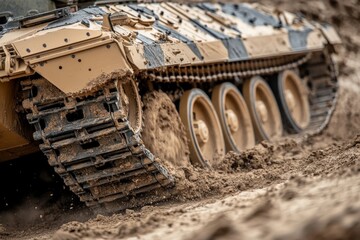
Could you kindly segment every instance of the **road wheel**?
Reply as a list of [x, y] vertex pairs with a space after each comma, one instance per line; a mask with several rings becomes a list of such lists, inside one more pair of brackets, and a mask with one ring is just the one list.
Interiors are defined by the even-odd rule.
[[190, 158], [193, 164], [197, 165], [210, 167], [218, 162], [225, 154], [225, 144], [220, 123], [217, 117], [216, 112], [208, 96], [200, 89], [193, 89], [185, 92], [180, 99], [180, 116], [185, 126], [188, 138], [190, 142], [189, 148], [190, 150]]
[[119, 106], [120, 111], [123, 114], [128, 118], [130, 125], [131, 128], [133, 129], [134, 133], [139, 133], [141, 129], [142, 125], [142, 110], [141, 101], [137, 85], [134, 79], [129, 79], [131, 80], [121, 81], [118, 82], [118, 86], [121, 98], [119, 103], [120, 107]]
[[294, 133], [298, 133], [302, 131], [309, 125], [310, 121], [310, 109], [308, 97], [308, 92], [305, 86], [298, 75], [293, 71], [287, 70], [280, 73], [277, 80], [274, 85], [273, 89], [279, 105], [281, 110], [281, 114], [286, 128], [289, 132]]
[[239, 152], [242, 150], [253, 147], [255, 144], [255, 137], [252, 123], [250, 114], [245, 101], [238, 89], [233, 84], [229, 83], [224, 83], [215, 87], [212, 94], [212, 102], [217, 113], [221, 124], [225, 140], [226, 148], [227, 151], [235, 151]]
[[270, 88], [263, 78], [256, 76], [246, 81], [243, 87], [243, 92], [245, 100], [249, 109], [253, 124], [256, 137], [258, 141], [267, 140], [273, 140], [282, 136], [283, 132], [283, 127], [282, 123], [281, 116], [276, 100]]

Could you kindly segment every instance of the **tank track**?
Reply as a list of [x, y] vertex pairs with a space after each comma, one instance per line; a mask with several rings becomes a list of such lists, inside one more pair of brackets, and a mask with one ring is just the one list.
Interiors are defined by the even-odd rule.
[[[116, 111], [119, 100], [119, 94], [114, 82], [90, 97], [73, 99], [64, 96], [44, 79], [22, 81], [22, 89], [31, 97], [24, 101], [23, 106], [30, 112], [26, 115], [28, 120], [35, 128], [34, 139], [42, 142], [39, 147], [47, 157], [49, 163], [63, 179], [65, 183], [87, 206], [104, 208], [111, 211], [134, 207], [140, 204], [133, 199], [138, 195], [143, 195], [141, 204], [151, 203], [155, 201], [160, 201], [167, 197], [166, 189], [174, 186], [174, 180], [161, 165], [156, 162], [153, 155], [144, 147], [138, 134], [133, 131], [122, 111]], [[151, 193], [150, 197], [146, 193]]]
[[[162, 165], [157, 162], [154, 157], [143, 145], [139, 134], [133, 131], [126, 117], [117, 105], [119, 94], [115, 80], [89, 97], [77, 98], [66, 97], [44, 79], [22, 80], [21, 85], [26, 98], [23, 102], [23, 106], [28, 113], [26, 118], [35, 128], [34, 139], [41, 142], [40, 148], [47, 157], [50, 164], [63, 179], [66, 185], [85, 202], [87, 206], [103, 208], [114, 211], [161, 201], [169, 197], [175, 184], [173, 178]], [[270, 75], [283, 70], [299, 67], [302, 77], [307, 78], [310, 91], [311, 123], [307, 132], [313, 134], [321, 131], [327, 124], [335, 107], [337, 96], [337, 82], [336, 73], [330, 57], [325, 51], [304, 55], [285, 56], [279, 58], [241, 63], [217, 64], [209, 66], [178, 68], [171, 68], [166, 71], [142, 73], [141, 79], [162, 82], [187, 82], [191, 83], [224, 81], [238, 77], [257, 75]]]
[[313, 55], [313, 56], [300, 70], [300, 74], [302, 78], [305, 78], [308, 84], [310, 92], [309, 97], [311, 117], [310, 124], [307, 132], [311, 135], [319, 134], [328, 124], [335, 109], [338, 96], [338, 90], [337, 71], [330, 55], [326, 52], [320, 52]]

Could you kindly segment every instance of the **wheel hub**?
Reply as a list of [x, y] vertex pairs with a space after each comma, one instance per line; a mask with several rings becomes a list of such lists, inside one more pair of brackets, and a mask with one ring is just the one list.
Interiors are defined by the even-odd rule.
[[236, 132], [239, 128], [239, 122], [237, 117], [233, 110], [229, 110], [231, 109], [225, 111], [225, 115], [226, 117], [227, 123], [229, 127], [232, 132]]
[[199, 142], [202, 143], [207, 143], [209, 139], [209, 131], [207, 126], [205, 122], [201, 120], [196, 120], [198, 121], [194, 121], [193, 128], [194, 126], [194, 131], [196, 135]]
[[286, 90], [285, 91], [285, 96], [286, 102], [291, 113], [292, 112], [293, 112], [296, 106], [296, 103], [295, 98], [293, 94], [290, 89], [289, 91], [288, 89]]
[[259, 115], [262, 122], [262, 123], [266, 123], [267, 122], [269, 117], [268, 116], [268, 111], [264, 102], [259, 100], [257, 101], [256, 102], [256, 110], [258, 114]]

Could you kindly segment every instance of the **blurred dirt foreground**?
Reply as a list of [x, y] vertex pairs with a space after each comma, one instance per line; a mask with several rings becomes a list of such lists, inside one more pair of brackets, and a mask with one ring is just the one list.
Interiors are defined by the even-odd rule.
[[[59, 207], [52, 206], [51, 211], [45, 209], [46, 216], [37, 216], [25, 225], [20, 222], [15, 225], [1, 221], [0, 230], [0, 239], [47, 239], [66, 240], [85, 239], [89, 240], [116, 239], [182, 239], [186, 240], [281, 239], [360, 239], [360, 103], [360, 59], [359, 55], [360, 39], [360, 4], [359, 0], [288, 1], [272, 0], [257, 1], [291, 11], [300, 13], [315, 20], [328, 22], [334, 25], [341, 34], [344, 44], [337, 59], [340, 73], [340, 92], [336, 111], [327, 129], [319, 135], [312, 137], [305, 136], [295, 139], [284, 139], [276, 143], [263, 142], [255, 147], [240, 154], [229, 153], [216, 170], [209, 170], [190, 168], [184, 169], [187, 182], [176, 187], [181, 194], [168, 202], [119, 213], [111, 216], [93, 215], [79, 203], [66, 212]], [[0, 219], [5, 217], [0, 211]]]

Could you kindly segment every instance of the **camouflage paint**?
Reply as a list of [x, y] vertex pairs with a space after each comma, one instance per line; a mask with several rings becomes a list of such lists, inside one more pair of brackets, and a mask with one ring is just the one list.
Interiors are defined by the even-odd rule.
[[[24, 35], [28, 39], [22, 39], [21, 35], [14, 38], [6, 36], [7, 40], [16, 39], [12, 44], [18, 55], [13, 60], [20, 62], [11, 70], [0, 70], [0, 81], [6, 81], [21, 76], [29, 75], [40, 70], [39, 65], [52, 66], [51, 62], [87, 51], [104, 44], [104, 39], [109, 42], [119, 44], [119, 48], [113, 48], [121, 51], [125, 61], [132, 62], [131, 67], [137, 71], [173, 66], [196, 65], [217, 62], [233, 62], [265, 57], [288, 54], [297, 52], [321, 50], [329, 39], [336, 39], [336, 35], [325, 27], [319, 27], [305, 20], [284, 26], [278, 19], [277, 13], [247, 4], [215, 4], [211, 3], [181, 4], [162, 2], [164, 3], [120, 4], [109, 4], [82, 9], [76, 13], [69, 13], [66, 17], [47, 23], [43, 28], [35, 28], [33, 32], [29, 31]], [[114, 22], [112, 27], [104, 27], [102, 19], [103, 14], [115, 14], [120, 12], [126, 16], [126, 21]], [[2, 32], [7, 36], [16, 36], [16, 31], [21, 33], [24, 29], [19, 29], [16, 21], [7, 24]], [[96, 69], [105, 69], [108, 61], [114, 61], [114, 58], [97, 62]], [[69, 42], [65, 41], [62, 35], [64, 28], [68, 34], [78, 34], [78, 37], [71, 37]], [[47, 47], [42, 47], [48, 40], [61, 38], [61, 42]], [[165, 16], [167, 11], [172, 19], [170, 23]], [[0, 38], [0, 45], [6, 44], [6, 40]], [[297, 16], [286, 13], [292, 20]], [[327, 33], [327, 39], [321, 35], [321, 28], [323, 33]], [[31, 52], [27, 52], [27, 48], [31, 48]], [[22, 66], [22, 68], [16, 69], [16, 66]], [[94, 75], [92, 79], [99, 77]]]
[[247, 6], [243, 4], [231, 4], [227, 3], [229, 4], [223, 4], [222, 9], [223, 12], [227, 14], [235, 16], [240, 19], [240, 20], [253, 26], [270, 26], [278, 28], [281, 27], [282, 24], [272, 16], [271, 15], [267, 15]]
[[229, 38], [231, 39], [223, 39], [222, 41], [224, 45], [228, 51], [228, 57], [230, 61], [238, 61], [245, 60], [249, 58], [247, 51], [242, 40], [243, 39], [238, 38], [234, 39]]
[[67, 17], [57, 20], [56, 20], [51, 23], [45, 28], [44, 27], [45, 30], [50, 29], [61, 27], [73, 24], [80, 22], [88, 22], [91, 17], [96, 16], [101, 16], [105, 14], [106, 13], [99, 8], [97, 7], [88, 7], [90, 8], [83, 9], [73, 14], [71, 12]]
[[158, 44], [145, 44], [144, 47], [144, 58], [146, 59], [148, 67], [153, 68], [164, 66], [164, 56], [163, 51], [160, 45]]
[[303, 30], [299, 30], [289, 29], [288, 31], [289, 39], [291, 46], [294, 51], [298, 51], [305, 50], [307, 49], [308, 41], [308, 37], [309, 35], [313, 30], [309, 28], [307, 28]]

